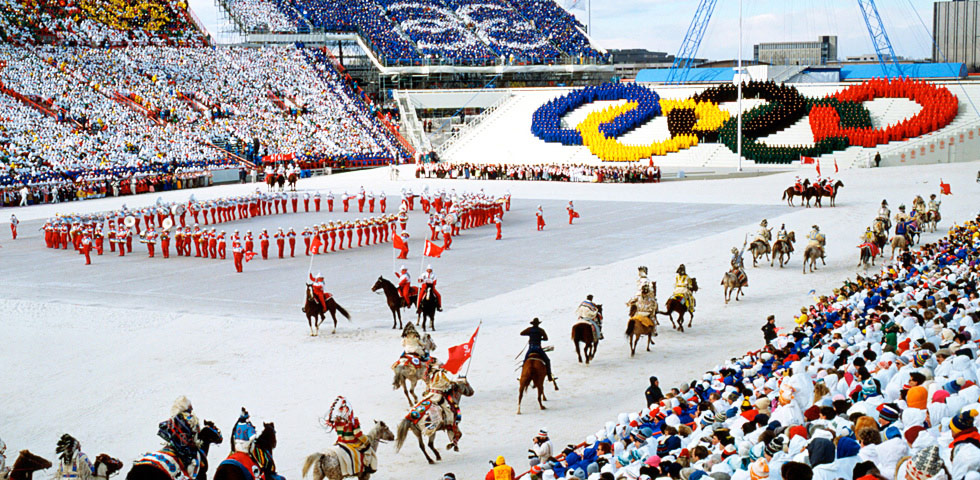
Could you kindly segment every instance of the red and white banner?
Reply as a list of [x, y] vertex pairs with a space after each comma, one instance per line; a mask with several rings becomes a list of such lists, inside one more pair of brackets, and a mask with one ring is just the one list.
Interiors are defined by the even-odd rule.
[[463, 365], [472, 355], [473, 349], [479, 330], [479, 325], [468, 342], [460, 345], [454, 346], [449, 348], [449, 353], [448, 358], [443, 367], [448, 371], [454, 374], [457, 374]]
[[287, 154], [276, 154], [263, 156], [262, 159], [264, 163], [288, 162], [295, 160], [295, 153], [291, 153]]
[[437, 245], [433, 243], [427, 239], [424, 248], [423, 255], [427, 257], [431, 257], [440, 258], [444, 250], [444, 248]]

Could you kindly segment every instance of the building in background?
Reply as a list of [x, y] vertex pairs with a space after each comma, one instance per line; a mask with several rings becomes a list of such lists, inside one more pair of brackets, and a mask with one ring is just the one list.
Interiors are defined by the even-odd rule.
[[837, 62], [837, 36], [819, 36], [817, 41], [803, 42], [773, 42], [756, 44], [753, 48], [755, 62], [773, 65], [824, 65]]
[[[635, 78], [636, 74], [643, 69], [660, 68], [670, 68], [674, 62], [675, 56], [664, 52], [651, 51], [644, 49], [610, 49], [609, 52], [612, 56], [615, 70], [617, 77], [623, 79], [630, 79]], [[707, 60], [695, 58], [691, 60], [692, 67], [702, 64]]]
[[951, 1], [934, 1], [933, 18], [933, 30], [935, 38], [933, 57], [933, 62], [963, 62], [970, 73], [980, 71], [980, 50], [978, 50], [978, 41], [980, 18], [980, 1], [974, 0], [955, 0]]

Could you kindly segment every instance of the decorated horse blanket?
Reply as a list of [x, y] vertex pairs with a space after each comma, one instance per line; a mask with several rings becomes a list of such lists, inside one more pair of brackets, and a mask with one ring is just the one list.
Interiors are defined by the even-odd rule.
[[154, 467], [164, 472], [173, 480], [193, 480], [194, 478], [181, 464], [176, 458], [167, 452], [161, 451], [146, 453], [133, 462], [133, 466], [141, 465]]
[[233, 452], [224, 460], [219, 464], [219, 468], [222, 466], [226, 466], [239, 469], [245, 479], [260, 480], [264, 480], [265, 477], [258, 463], [248, 454], [244, 452]]
[[433, 357], [425, 358], [421, 356], [413, 353], [403, 353], [400, 358], [393, 363], [391, 367], [393, 370], [400, 366], [406, 366], [424, 370], [429, 369], [434, 362]]
[[327, 449], [324, 453], [329, 454], [333, 454], [338, 460], [343, 476], [355, 476], [365, 471], [365, 465], [375, 471], [377, 467], [377, 461], [375, 455], [366, 455], [351, 445], [343, 444], [337, 444]]
[[630, 320], [638, 322], [642, 325], [648, 328], [652, 328], [656, 327], [656, 322], [647, 314], [638, 312], [638, 313], [631, 317]]
[[880, 252], [878, 245], [870, 242], [865, 242], [858, 246], [859, 250], [860, 249], [868, 248], [870, 251], [872, 256], [879, 256]]
[[410, 409], [408, 413], [405, 418], [412, 422], [413, 424], [417, 425], [419, 421], [423, 418], [430, 408], [432, 408], [434, 404], [431, 400], [422, 400]]
[[[592, 331], [594, 338], [599, 338], [599, 332], [600, 332], [598, 324], [595, 322], [594, 318], [591, 320], [580, 318], [578, 320], [573, 327], [574, 330], [574, 326], [582, 325], [586, 325], [590, 327]], [[574, 335], [573, 337], [574, 341]]]

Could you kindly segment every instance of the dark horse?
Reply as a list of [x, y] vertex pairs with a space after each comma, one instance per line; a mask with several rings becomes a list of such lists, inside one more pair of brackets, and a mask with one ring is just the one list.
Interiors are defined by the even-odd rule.
[[[573, 325], [571, 333], [571, 338], [574, 343], [579, 363], [583, 362], [582, 354], [579, 347], [580, 342], [585, 343], [585, 363], [589, 364], [594, 357], [598, 346], [599, 340], [592, 326], [588, 321], [580, 320]], [[597, 309], [597, 314], [596, 319], [601, 323], [602, 317], [602, 305], [596, 305]]]
[[[209, 450], [211, 444], [221, 444], [223, 440], [221, 432], [211, 421], [205, 421], [204, 425], [197, 434], [197, 438], [201, 443], [199, 456], [201, 463], [195, 480], [206, 480], [208, 468], [207, 457]], [[149, 464], [140, 464], [133, 466], [127, 474], [126, 480], [172, 480], [171, 476], [159, 467]]]
[[106, 480], [110, 478], [115, 473], [119, 471], [123, 467], [123, 463], [120, 460], [103, 453], [97, 456], [95, 461], [93, 464], [93, 477]]
[[[671, 322], [674, 328], [682, 332], [684, 331], [683, 320], [685, 313], [689, 313], [689, 321], [688, 328], [690, 328], [693, 321], [693, 312], [689, 312], [686, 306], [682, 300], [676, 296], [671, 296], [664, 304], [665, 311], [659, 311], [656, 313], [663, 315], [667, 315]], [[698, 292], [698, 286], [695, 278], [691, 278], [692, 284], [691, 290], [692, 294]], [[678, 313], [679, 315], [677, 324], [674, 323], [673, 313]]]
[[396, 286], [381, 275], [370, 290], [375, 293], [380, 289], [384, 292], [388, 306], [393, 316], [393, 329], [398, 328], [404, 328], [402, 323], [401, 312], [401, 308], [407, 308], [416, 303], [417, 295], [417, 287], [410, 287], [410, 300], [411, 304], [406, 305]]
[[291, 191], [296, 191], [296, 186], [298, 179], [298, 175], [295, 173], [290, 173], [286, 179], [289, 187]]
[[308, 282], [306, 292], [306, 299], [304, 307], [301, 310], [306, 314], [311, 331], [311, 336], [318, 336], [320, 324], [325, 320], [325, 314], [328, 310], [333, 320], [334, 326], [332, 333], [336, 333], [337, 322], [336, 313], [338, 312], [350, 321], [350, 314], [340, 305], [335, 301], [332, 295], [326, 299], [326, 312], [313, 293], [312, 286]]
[[[246, 471], [244, 466], [231, 457], [236, 454], [233, 452], [230, 456], [220, 463], [215, 472], [214, 476], [214, 480], [253, 480], [252, 471], [246, 477]], [[264, 423], [263, 429], [254, 442], [254, 449], [262, 451], [269, 460], [267, 465], [259, 468], [271, 469], [275, 466], [272, 456], [272, 451], [276, 448], [277, 442], [274, 423]], [[270, 474], [275, 472], [268, 470], [264, 470], [266, 480], [272, 478]]]
[[[793, 201], [794, 196], [801, 196], [808, 203], [809, 201], [808, 190], [810, 186], [810, 182], [808, 178], [802, 182], [803, 190], [802, 192], [798, 191], [795, 185], [788, 188], [784, 192], [782, 198], [783, 200], [787, 200], [789, 206], [794, 206]], [[801, 205], [803, 204], [801, 201]]]
[[417, 312], [417, 319], [416, 324], [423, 326], [423, 332], [427, 331], [426, 326], [426, 321], [428, 318], [431, 330], [435, 331], [434, 322], [435, 314], [438, 307], [438, 300], [432, 292], [432, 288], [428, 288], [425, 295], [420, 301]]
[[814, 186], [816, 194], [817, 205], [821, 207], [820, 202], [821, 197], [830, 197], [830, 206], [832, 207], [836, 206], [835, 201], [836, 196], [840, 188], [845, 186], [842, 181], [838, 180], [831, 186], [831, 190], [829, 192], [824, 186]]
[[33, 454], [27, 450], [21, 450], [11, 469], [7, 480], [32, 480], [34, 471], [46, 469], [52, 466], [51, 462], [39, 456]]
[[519, 394], [517, 415], [521, 414], [521, 403], [525, 392], [532, 383], [537, 392], [537, 398], [541, 411], [546, 409], [542, 401], [548, 401], [544, 393], [544, 383], [547, 376], [547, 367], [543, 359], [537, 353], [531, 353], [526, 359], [523, 364], [521, 374], [519, 381]]

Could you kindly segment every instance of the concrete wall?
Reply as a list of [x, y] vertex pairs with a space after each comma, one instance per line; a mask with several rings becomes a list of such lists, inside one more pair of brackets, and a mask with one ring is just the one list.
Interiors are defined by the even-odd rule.
[[883, 155], [881, 166], [917, 165], [926, 164], [964, 162], [980, 160], [980, 126], [976, 126], [947, 133], [941, 133], [933, 137], [917, 141], [911, 141], [905, 146], [896, 149]]

